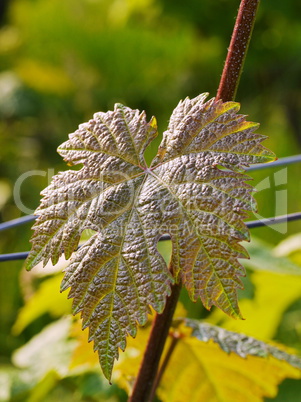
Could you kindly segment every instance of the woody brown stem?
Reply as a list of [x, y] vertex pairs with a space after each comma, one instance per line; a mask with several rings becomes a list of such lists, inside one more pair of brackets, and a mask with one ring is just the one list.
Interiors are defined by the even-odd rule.
[[153, 322], [152, 328], [142, 362], [134, 385], [133, 390], [128, 402], [151, 402], [153, 386], [155, 381], [160, 360], [172, 320], [173, 315], [179, 298], [181, 287], [180, 283], [173, 285], [171, 294], [167, 299], [165, 308], [162, 314], [157, 314]]
[[242, 0], [239, 9], [231, 40], [226, 59], [217, 93], [216, 100], [220, 99], [224, 101], [234, 100], [238, 86], [249, 44], [254, 26], [256, 14], [260, 0]]

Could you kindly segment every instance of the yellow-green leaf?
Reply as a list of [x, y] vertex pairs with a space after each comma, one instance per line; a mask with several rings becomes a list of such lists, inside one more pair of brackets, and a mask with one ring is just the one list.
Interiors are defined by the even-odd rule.
[[62, 275], [60, 274], [45, 280], [34, 294], [25, 304], [20, 310], [13, 328], [13, 333], [18, 334], [32, 322], [43, 314], [48, 313], [55, 317], [59, 317], [65, 314], [70, 314], [71, 310], [71, 301], [59, 292]]
[[[54, 264], [64, 250], [67, 260], [77, 248], [82, 231], [90, 229], [96, 232], [76, 253], [66, 271], [61, 290], [71, 287], [69, 297], [73, 297], [73, 313], [81, 312], [84, 327], [89, 327], [89, 339], [93, 340], [105, 377], [110, 378], [114, 361], [118, 356], [118, 348], [125, 350], [127, 335], [136, 336], [137, 324], [145, 325], [150, 306], [162, 313], [172, 282], [181, 280], [193, 301], [200, 297], [206, 309], [216, 305], [234, 318], [241, 318], [237, 300], [237, 288], [241, 287], [240, 276], [245, 273], [237, 258], [244, 258], [247, 254], [239, 242], [248, 238], [248, 230], [242, 220], [253, 207], [252, 188], [246, 181], [249, 177], [242, 173], [243, 168], [253, 163], [271, 161], [274, 155], [260, 144], [265, 137], [253, 132], [259, 125], [245, 121], [245, 116], [237, 114], [239, 107], [238, 103], [210, 100], [205, 103], [206, 93], [191, 100], [187, 98], [177, 106], [172, 115], [157, 155], [149, 168], [144, 159], [144, 152], [148, 145], [158, 134], [154, 117], [147, 123], [145, 114], [118, 104], [113, 111], [95, 114], [93, 119], [82, 125], [59, 148], [59, 152], [70, 165], [84, 164], [79, 171], [70, 170], [54, 176], [51, 184], [43, 192], [44, 197], [36, 212], [39, 216], [34, 226], [33, 247], [25, 265], [29, 270], [40, 261], [46, 263], [50, 258]], [[165, 233], [170, 234], [173, 248], [170, 271], [157, 249], [158, 240]]]
[[301, 378], [301, 371], [288, 363], [271, 356], [266, 358], [254, 356], [240, 357], [235, 352], [226, 353], [212, 340], [205, 343], [193, 337], [187, 337], [179, 342], [170, 360], [168, 368], [163, 376], [161, 385], [158, 390], [158, 396], [165, 402], [199, 401], [214, 402], [261, 402], [266, 397], [275, 397], [277, 393], [277, 385], [285, 378]]
[[299, 265], [301, 271], [301, 233], [297, 233], [286, 238], [281, 242], [277, 245], [273, 251], [275, 256], [280, 257], [288, 257], [295, 263]]
[[[273, 346], [241, 334], [230, 332], [218, 327], [192, 320], [186, 319], [184, 324], [176, 327], [167, 342], [162, 358], [163, 360], [170, 345], [172, 336], [176, 335], [179, 339], [167, 366], [156, 394], [163, 402], [199, 401], [218, 402], [261, 402], [266, 397], [276, 397], [278, 385], [284, 378], [301, 378], [301, 359]], [[149, 334], [149, 329], [140, 329], [136, 341], [131, 343], [120, 361], [116, 365], [114, 372], [114, 380], [130, 394]]]

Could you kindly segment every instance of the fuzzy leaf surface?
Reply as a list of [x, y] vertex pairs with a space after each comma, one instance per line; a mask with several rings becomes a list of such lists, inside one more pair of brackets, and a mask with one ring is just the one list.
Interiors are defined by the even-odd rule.
[[[181, 279], [193, 301], [200, 297], [206, 309], [215, 304], [232, 317], [241, 318], [236, 292], [241, 283], [239, 276], [245, 272], [237, 259], [248, 256], [239, 242], [248, 239], [248, 231], [242, 220], [254, 205], [251, 186], [245, 182], [249, 178], [241, 172], [247, 165], [274, 160], [273, 154], [260, 144], [265, 137], [253, 132], [259, 125], [245, 121], [245, 116], [237, 114], [240, 105], [233, 102], [205, 102], [206, 94], [179, 103], [172, 115], [158, 152], [150, 167], [146, 165], [143, 155], [147, 145], [158, 135], [154, 117], [147, 123], [145, 113], [117, 104], [114, 111], [95, 114], [93, 119], [82, 125], [59, 148], [59, 152], [70, 165], [83, 164], [81, 170], [71, 170], [58, 174], [44, 191], [32, 240], [33, 246], [25, 267], [30, 269], [42, 260], [45, 265], [50, 258], [55, 265], [63, 250], [67, 260], [76, 249], [82, 233], [86, 228], [96, 232], [75, 254], [65, 274], [61, 290], [71, 287], [74, 313], [81, 312], [84, 327], [89, 327], [90, 338], [99, 354], [102, 368], [106, 377], [110, 378], [114, 359], [118, 357], [118, 348], [125, 350], [127, 335], [136, 336], [137, 324], [145, 325], [150, 305], [158, 312], [162, 312], [172, 283]], [[165, 233], [170, 233], [173, 249], [170, 270], [157, 250], [157, 241]]]
[[206, 323], [204, 323], [191, 319], [185, 319], [185, 325], [193, 329], [191, 335], [203, 342], [212, 341], [220, 346], [221, 349], [227, 353], [235, 352], [240, 357], [245, 358], [248, 356], [255, 356], [267, 358], [268, 356], [272, 356], [279, 360], [286, 361], [292, 366], [301, 370], [301, 358], [297, 357], [264, 342], [237, 332], [229, 331], [223, 328]]

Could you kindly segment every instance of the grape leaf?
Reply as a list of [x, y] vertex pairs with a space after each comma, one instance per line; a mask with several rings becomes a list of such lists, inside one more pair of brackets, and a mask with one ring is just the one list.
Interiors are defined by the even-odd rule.
[[256, 339], [252, 337], [249, 337], [243, 334], [227, 330], [207, 323], [203, 323], [192, 319], [185, 319], [185, 325], [193, 329], [192, 330], [191, 336], [195, 337], [201, 341], [206, 342], [211, 340], [219, 345], [221, 349], [227, 353], [235, 352], [239, 356], [245, 358], [248, 356], [252, 356], [265, 357], [272, 356], [280, 360], [287, 361], [291, 366], [299, 368], [301, 377], [301, 359], [278, 348]]
[[[184, 401], [221, 401], [225, 402], [240, 401], [263, 401], [265, 397], [275, 397], [277, 393], [277, 385], [286, 378], [301, 379], [301, 359], [283, 345], [274, 346], [243, 334], [228, 331], [201, 321], [188, 319], [182, 312], [173, 322], [162, 356], [162, 366], [165, 362], [165, 358], [169, 356], [168, 364], [165, 369], [157, 391], [160, 400], [169, 402]], [[139, 329], [136, 340], [129, 339], [127, 351], [117, 363], [113, 371], [114, 381], [130, 395], [141, 362], [151, 329], [151, 325]], [[92, 354], [86, 342], [82, 341], [77, 354], [82, 356], [87, 355], [92, 367]], [[169, 353], [172, 344], [174, 348], [170, 357]]]
[[173, 402], [182, 401], [217, 401], [230, 402], [234, 401], [248, 402], [262, 402], [266, 396], [272, 398], [276, 396], [278, 384], [286, 378], [301, 379], [301, 362], [299, 358], [277, 348], [241, 334], [235, 333], [203, 323], [186, 320], [186, 324], [194, 327], [191, 336], [187, 336], [180, 339], [169, 362], [168, 368], [164, 373], [157, 394], [161, 400]]
[[[172, 282], [182, 280], [193, 301], [200, 297], [206, 309], [215, 304], [232, 317], [241, 318], [236, 292], [241, 283], [239, 277], [245, 273], [237, 259], [248, 256], [239, 242], [248, 239], [248, 231], [242, 220], [254, 206], [251, 186], [245, 182], [249, 178], [241, 172], [247, 165], [274, 160], [273, 154], [261, 145], [264, 136], [254, 133], [259, 124], [247, 122], [245, 116], [237, 114], [239, 107], [238, 103], [209, 100], [205, 103], [206, 93], [191, 100], [187, 98], [179, 103], [172, 115], [158, 152], [150, 167], [146, 165], [143, 154], [147, 146], [158, 134], [154, 117], [147, 123], [145, 113], [117, 104], [114, 111], [95, 114], [93, 119], [82, 125], [57, 150], [70, 165], [84, 164], [80, 170], [70, 170], [54, 176], [51, 184], [42, 192], [43, 198], [36, 212], [39, 216], [34, 226], [33, 247], [25, 265], [29, 270], [42, 260], [45, 265], [50, 258], [54, 265], [63, 251], [68, 259], [76, 249], [83, 230], [90, 229], [96, 233], [77, 251], [65, 273], [62, 290], [72, 287], [69, 296], [73, 298], [73, 313], [82, 313], [83, 327], [89, 327], [90, 338], [99, 354], [101, 366], [106, 377], [110, 378], [114, 359], [118, 357], [118, 348], [125, 350], [127, 334], [136, 336], [137, 324], [145, 325], [150, 306], [162, 313]], [[157, 248], [157, 241], [165, 232], [171, 236], [173, 251], [169, 271]]]

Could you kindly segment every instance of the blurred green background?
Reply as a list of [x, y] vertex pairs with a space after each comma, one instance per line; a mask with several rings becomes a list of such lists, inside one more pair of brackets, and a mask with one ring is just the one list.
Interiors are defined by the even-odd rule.
[[[131, 107], [145, 110], [149, 118], [156, 115], [161, 133], [166, 129], [170, 114], [180, 99], [195, 96], [202, 92], [216, 93], [239, 2], [237, 0], [112, 0], [6, 0], [1, 3], [0, 20], [0, 220], [7, 221], [31, 212], [38, 206], [41, 191], [47, 184], [53, 174], [67, 168], [55, 150], [79, 124], [91, 118], [94, 112], [112, 109], [116, 101]], [[301, 150], [301, 2], [297, 0], [262, 0], [254, 32], [236, 100], [240, 102], [242, 113], [249, 115], [249, 120], [261, 122], [260, 132], [270, 137], [265, 144], [280, 157], [298, 154]], [[11, 329], [23, 300], [24, 280], [20, 283], [21, 261], [0, 263], [0, 363], [9, 365], [11, 353], [38, 332], [51, 318], [46, 314], [33, 323], [17, 337], [11, 335]], [[260, 215], [267, 217], [301, 210], [300, 165], [296, 164], [286, 168], [270, 169], [252, 173], [259, 190], [257, 197]], [[0, 233], [0, 253], [7, 253], [29, 250], [31, 231], [28, 224]], [[276, 244], [287, 236], [301, 231], [301, 222], [294, 222], [285, 227], [254, 229], [252, 234]], [[24, 207], [22, 212], [15, 203], [14, 189], [21, 175], [30, 171], [36, 171], [21, 182], [20, 199]], [[149, 148], [147, 159], [155, 154], [159, 139]]]

